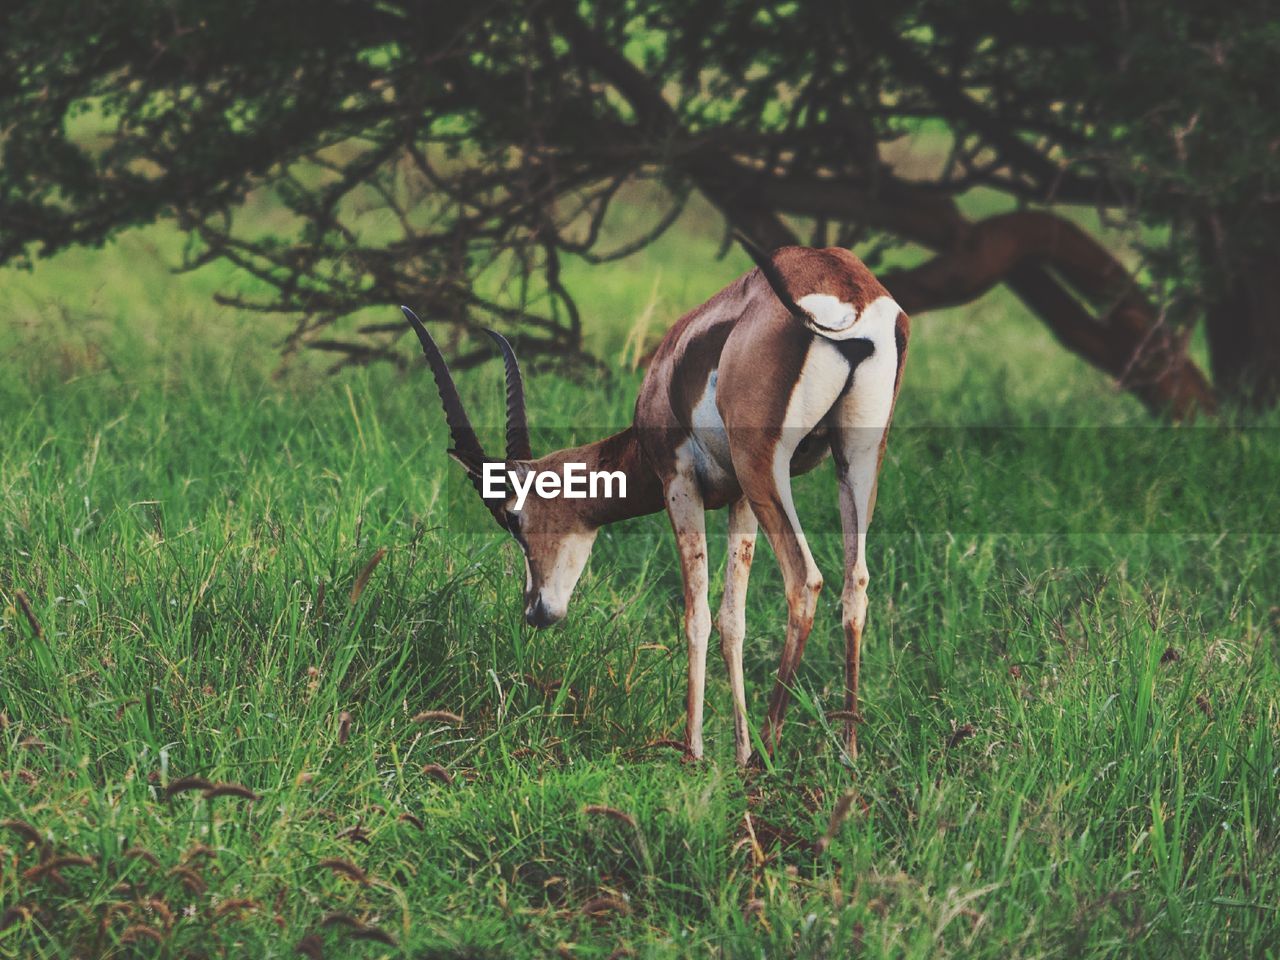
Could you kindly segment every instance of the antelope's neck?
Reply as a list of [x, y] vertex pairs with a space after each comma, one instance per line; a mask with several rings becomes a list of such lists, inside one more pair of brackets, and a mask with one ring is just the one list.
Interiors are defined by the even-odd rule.
[[625, 478], [625, 496], [620, 496], [617, 483], [612, 488], [613, 496], [599, 496], [581, 500], [583, 516], [592, 526], [599, 526], [653, 513], [663, 509], [665, 502], [661, 481], [646, 460], [640, 448], [634, 427], [629, 427], [606, 438], [580, 447], [559, 451], [546, 459], [562, 463], [583, 463], [588, 472], [621, 473]]

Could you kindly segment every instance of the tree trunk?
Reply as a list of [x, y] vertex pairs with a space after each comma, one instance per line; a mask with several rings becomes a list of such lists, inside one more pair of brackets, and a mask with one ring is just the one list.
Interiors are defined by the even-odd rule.
[[1280, 400], [1280, 255], [1272, 254], [1257, 257], [1233, 277], [1223, 295], [1210, 305], [1205, 313], [1211, 367], [1215, 385], [1222, 396], [1261, 406], [1270, 406]]

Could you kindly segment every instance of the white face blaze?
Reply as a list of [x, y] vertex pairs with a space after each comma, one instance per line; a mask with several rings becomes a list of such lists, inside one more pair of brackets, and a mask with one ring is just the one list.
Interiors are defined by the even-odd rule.
[[532, 623], [541, 619], [543, 625], [557, 622], [565, 616], [570, 598], [588, 559], [596, 536], [596, 530], [585, 532], [566, 533], [558, 536], [544, 535], [531, 538], [526, 556], [526, 618]]
[[[510, 487], [517, 491], [503, 503], [508, 527], [521, 548], [525, 562], [525, 621], [536, 627], [550, 626], [565, 617], [570, 599], [591, 552], [598, 530], [587, 526], [576, 516], [575, 499], [557, 496], [546, 498], [537, 493], [535, 479], [557, 474], [554, 470], [535, 470], [535, 464], [517, 461], [509, 466]], [[612, 478], [612, 489], [621, 490], [618, 496], [625, 496], [625, 475], [620, 474]], [[592, 481], [602, 488], [610, 481], [600, 476]], [[527, 495], [522, 501], [518, 492], [522, 485], [528, 485]]]

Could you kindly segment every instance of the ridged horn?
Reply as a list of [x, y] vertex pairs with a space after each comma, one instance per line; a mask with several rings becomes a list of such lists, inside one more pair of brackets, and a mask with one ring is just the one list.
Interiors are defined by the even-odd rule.
[[522, 376], [513, 348], [506, 338], [494, 330], [486, 328], [484, 332], [492, 338], [502, 353], [505, 370], [506, 394], [506, 455], [508, 460], [528, 460], [532, 458]]
[[753, 260], [779, 300], [792, 315], [803, 323], [809, 324], [817, 322], [811, 313], [798, 305], [789, 293], [785, 279], [774, 263], [772, 257], [756, 245], [742, 231], [735, 231], [735, 237]]
[[466, 413], [443, 355], [422, 322], [408, 306], [401, 306], [402, 311], [420, 340], [424, 354], [431, 369], [443, 407], [453, 446], [450, 452], [466, 466], [469, 472], [478, 472], [487, 458]]

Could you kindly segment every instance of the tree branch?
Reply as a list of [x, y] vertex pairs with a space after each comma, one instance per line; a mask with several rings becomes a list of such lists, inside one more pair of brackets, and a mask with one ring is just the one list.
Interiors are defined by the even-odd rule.
[[[1129, 274], [1110, 253], [1074, 223], [1045, 212], [1021, 212], [991, 217], [969, 227], [964, 242], [915, 268], [892, 272], [880, 278], [905, 311], [913, 313], [969, 302], [1003, 281], [1046, 323], [1063, 345], [1113, 376], [1153, 411], [1184, 419], [1198, 411], [1212, 412], [1216, 405], [1212, 388], [1151, 304], [1139, 295]], [[1095, 318], [1062, 281], [1101, 311]]]

